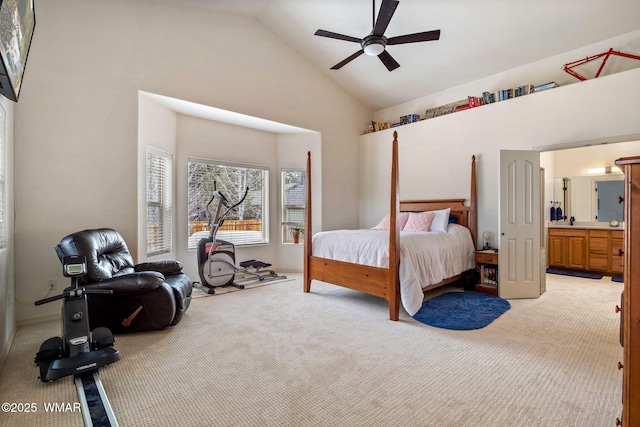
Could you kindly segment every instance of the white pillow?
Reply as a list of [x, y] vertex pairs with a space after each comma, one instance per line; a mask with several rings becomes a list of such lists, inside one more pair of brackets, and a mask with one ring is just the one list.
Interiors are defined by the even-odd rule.
[[446, 232], [448, 228], [449, 218], [451, 208], [439, 210], [433, 211], [435, 215], [431, 223], [430, 230], [435, 232], [439, 231]]

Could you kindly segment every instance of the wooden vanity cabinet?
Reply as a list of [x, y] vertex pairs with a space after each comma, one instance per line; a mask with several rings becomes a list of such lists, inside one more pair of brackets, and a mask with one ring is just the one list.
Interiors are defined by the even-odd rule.
[[554, 267], [576, 269], [586, 269], [586, 232], [584, 229], [556, 228], [549, 228], [548, 247], [549, 245], [548, 263], [550, 267]]
[[622, 230], [599, 230], [589, 229], [587, 234], [589, 248], [587, 268], [588, 270], [600, 272], [613, 275], [622, 273], [623, 257], [622, 251], [624, 239]]
[[623, 258], [622, 253], [624, 239], [622, 230], [595, 229], [577, 228], [549, 228], [549, 254], [548, 266], [552, 267], [591, 271], [614, 275], [622, 273]]
[[609, 243], [609, 232], [605, 230], [587, 230], [589, 237], [589, 245], [588, 268], [589, 270], [600, 271], [609, 271], [609, 262], [611, 249]]

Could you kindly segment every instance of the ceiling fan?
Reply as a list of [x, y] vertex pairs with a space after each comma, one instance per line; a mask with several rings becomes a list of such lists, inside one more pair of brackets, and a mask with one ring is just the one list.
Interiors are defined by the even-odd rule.
[[440, 38], [440, 30], [435, 30], [393, 37], [387, 38], [384, 34], [399, 3], [397, 0], [382, 0], [377, 22], [375, 18], [375, 0], [373, 0], [373, 31], [363, 39], [344, 35], [320, 29], [315, 32], [315, 35], [325, 37], [358, 43], [361, 45], [361, 49], [355, 53], [332, 67], [330, 68], [335, 70], [339, 69], [364, 53], [370, 56], [378, 56], [389, 71], [393, 71], [401, 65], [385, 50], [386, 46], [436, 40]]

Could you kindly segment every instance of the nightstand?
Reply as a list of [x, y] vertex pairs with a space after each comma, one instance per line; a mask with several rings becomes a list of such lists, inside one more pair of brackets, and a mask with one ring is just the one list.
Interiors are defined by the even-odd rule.
[[498, 296], [498, 253], [492, 250], [475, 251], [475, 259], [477, 266], [477, 270], [479, 274], [479, 280], [475, 287], [476, 291]]

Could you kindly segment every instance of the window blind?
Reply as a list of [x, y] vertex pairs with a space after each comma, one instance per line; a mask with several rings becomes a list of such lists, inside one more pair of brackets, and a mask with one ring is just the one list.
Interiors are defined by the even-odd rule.
[[172, 196], [173, 192], [172, 179], [172, 155], [152, 148], [148, 147], [147, 152], [146, 185], [147, 189], [147, 255], [152, 256], [172, 252], [172, 228], [173, 206]]

